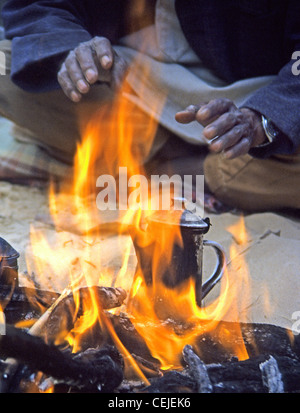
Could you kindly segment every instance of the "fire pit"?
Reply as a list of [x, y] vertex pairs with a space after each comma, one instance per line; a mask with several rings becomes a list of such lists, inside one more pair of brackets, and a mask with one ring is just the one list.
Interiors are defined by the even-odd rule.
[[[0, 337], [0, 353], [2, 360], [0, 364], [0, 392], [44, 392], [50, 390], [54, 392], [64, 392], [166, 393], [189, 393], [300, 392], [300, 344], [298, 336], [294, 336], [291, 331], [267, 324], [239, 324], [228, 322], [219, 322], [213, 331], [206, 330], [205, 326], [211, 320], [202, 320], [203, 332], [196, 328], [197, 336], [193, 338], [193, 345], [185, 344], [181, 352], [181, 367], [162, 370], [159, 361], [151, 355], [146, 340], [141, 336], [130, 318], [125, 313], [113, 314], [110, 309], [120, 307], [126, 299], [126, 292], [120, 288], [95, 287], [91, 288], [78, 288], [76, 294], [67, 289], [63, 294], [34, 290], [35, 301], [30, 299], [33, 295], [33, 291], [24, 287], [6, 285], [0, 287], [0, 296], [6, 300], [4, 312], [7, 322], [5, 334]], [[69, 334], [83, 314], [92, 309], [86, 307], [87, 301], [91, 307], [96, 301], [101, 315], [101, 321], [87, 329], [81, 338], [81, 350], [71, 354]], [[249, 358], [240, 362], [232, 351], [233, 346], [224, 347], [221, 338], [226, 333], [234, 345], [239, 345], [242, 338]], [[170, 318], [161, 322], [179, 336], [194, 327]], [[32, 319], [38, 319], [30, 329], [11, 327]], [[9, 290], [11, 297], [7, 300]], [[80, 299], [77, 304], [75, 296]]]
[[[31, 253], [35, 261], [29, 273], [50, 273], [53, 278], [63, 278], [67, 285], [57, 293], [49, 289], [20, 287], [17, 281], [17, 253], [2, 240], [2, 248], [0, 298], [2, 321], [6, 321], [4, 334], [0, 335], [0, 389], [1, 393], [20, 392], [57, 392], [172, 393], [186, 393], [300, 392], [300, 363], [299, 338], [290, 331], [271, 324], [240, 323], [240, 298], [248, 293], [247, 266], [243, 261], [237, 262], [242, 271], [233, 283], [225, 265], [224, 249], [213, 241], [203, 239], [210, 227], [209, 221], [194, 216], [187, 211], [155, 212], [147, 210], [119, 208], [124, 212], [121, 220], [107, 220], [110, 230], [120, 238], [125, 234], [126, 240], [117, 274], [102, 266], [101, 249], [104, 230], [99, 218], [99, 199], [108, 207], [105, 201], [110, 194], [104, 190], [95, 197], [95, 190], [103, 181], [96, 179], [102, 171], [115, 189], [116, 170], [122, 165], [127, 169], [131, 185], [122, 185], [133, 192], [122, 198], [133, 200], [130, 204], [138, 205], [143, 194], [133, 184], [139, 176], [141, 189], [147, 175], [141, 166], [150, 153], [157, 125], [157, 114], [164, 104], [161, 97], [148, 105], [154, 110], [152, 117], [142, 130], [137, 130], [130, 120], [132, 107], [123, 96], [132, 91], [124, 89], [113, 104], [103, 108], [85, 129], [74, 160], [74, 183], [65, 192], [54, 185], [50, 186], [49, 196], [50, 224], [54, 226], [54, 236], [49, 238], [38, 228], [31, 228], [30, 237]], [[216, 268], [205, 278], [206, 259], [201, 252], [210, 250], [216, 252]], [[72, 241], [70, 232], [81, 235], [80, 256], [72, 261]], [[243, 246], [245, 231], [240, 227], [234, 236], [237, 241], [232, 247]], [[133, 255], [137, 260], [136, 271], [130, 272], [128, 264]], [[96, 245], [96, 258], [91, 256], [91, 245]], [[111, 200], [115, 207], [118, 198], [115, 193]], [[71, 257], [65, 266], [66, 250]], [[68, 235], [60, 229], [67, 227]]]

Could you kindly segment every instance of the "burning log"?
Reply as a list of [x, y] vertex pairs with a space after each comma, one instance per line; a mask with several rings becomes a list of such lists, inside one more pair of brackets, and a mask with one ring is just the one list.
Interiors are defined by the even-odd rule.
[[[167, 372], [161, 377], [150, 379], [152, 385], [139, 390], [143, 392], [168, 393], [180, 392], [207, 393], [263, 393], [298, 392], [300, 388], [300, 361], [286, 356], [258, 356], [242, 361], [233, 360], [223, 363], [216, 363], [205, 365], [201, 359], [194, 353], [192, 347], [188, 345], [183, 349], [183, 357], [187, 364], [182, 372], [174, 371]], [[80, 391], [97, 392], [110, 392], [116, 390], [121, 383], [123, 378], [122, 368], [123, 364], [119, 354], [113, 347], [105, 347], [101, 349], [91, 349], [73, 356], [62, 352], [54, 346], [45, 344], [43, 340], [11, 327], [8, 327], [6, 336], [0, 336], [0, 355], [13, 357], [24, 363], [33, 371], [40, 371], [54, 378], [56, 382], [63, 383]]]
[[[72, 329], [77, 318], [83, 314], [83, 303], [87, 303], [88, 306], [92, 306], [91, 296], [93, 296], [97, 303], [99, 310], [110, 309], [121, 306], [126, 298], [126, 291], [120, 288], [106, 287], [100, 287], [94, 286], [92, 287], [84, 287], [74, 291], [61, 299], [53, 309], [49, 313], [49, 317], [45, 322], [43, 328], [45, 338], [47, 342], [53, 342], [56, 340], [63, 339], [68, 332]], [[76, 308], [75, 298], [77, 295], [79, 302], [78, 308]]]
[[[159, 374], [152, 374], [155, 370], [148, 361], [148, 357], [143, 361], [152, 371], [150, 381], [150, 386], [142, 388], [138, 383], [136, 390], [132, 384], [133, 391], [175, 393], [173, 392], [214, 393], [263, 393], [296, 392], [300, 391], [300, 362], [298, 340], [295, 341], [293, 346], [288, 346], [283, 334], [284, 330], [274, 326], [243, 325], [244, 336], [257, 333], [263, 336], [262, 342], [258, 343], [263, 354], [253, 355], [247, 360], [239, 361], [235, 358], [226, 359], [224, 353], [218, 354], [218, 348], [212, 341], [208, 342], [209, 351], [205, 348], [200, 350], [207, 359], [211, 359], [214, 352], [217, 362], [205, 363], [194, 351], [190, 345], [185, 346], [183, 350], [183, 371], [170, 371]], [[118, 352], [110, 351], [113, 347], [107, 344], [100, 350], [96, 348], [87, 350], [74, 356], [67, 353], [62, 353], [56, 346], [46, 344], [41, 338], [33, 337], [28, 334], [14, 328], [8, 327], [6, 336], [2, 336], [0, 340], [0, 355], [12, 357], [26, 364], [31, 370], [40, 371], [59, 381], [80, 391], [99, 391], [101, 384], [101, 391], [115, 391], [118, 386], [122, 387], [120, 371], [122, 364]], [[119, 322], [118, 330], [124, 337], [124, 331], [127, 336], [127, 344], [133, 349], [135, 338], [135, 330], [127, 318]], [[270, 342], [267, 337], [274, 334], [276, 339], [282, 339], [276, 355], [275, 346], [269, 347]], [[141, 351], [143, 346], [138, 341], [134, 349], [137, 352]], [[120, 317], [112, 316], [115, 325]], [[226, 327], [230, 328], [230, 323], [225, 323]], [[138, 360], [142, 356], [133, 356]], [[265, 348], [262, 343], [266, 344]]]
[[[236, 323], [220, 322], [211, 333], [199, 333], [193, 344], [197, 350], [197, 355], [189, 344], [184, 347], [182, 357], [182, 371], [160, 372], [157, 360], [152, 357], [144, 340], [139, 334], [130, 320], [125, 314], [115, 315], [102, 310], [121, 305], [127, 296], [124, 290], [114, 288], [93, 287], [92, 291], [104, 315], [111, 323], [117, 335], [130, 353], [145, 367], [144, 372], [152, 385], [146, 388], [139, 387], [136, 391], [151, 392], [215, 392], [219, 393], [270, 392], [278, 393], [300, 391], [300, 342], [298, 336], [293, 336], [291, 332], [279, 327], [265, 324], [241, 324], [240, 329], [250, 359], [242, 361], [233, 358], [232, 348], [224, 348], [220, 339], [220, 331], [230, 332], [231, 344], [242, 339], [236, 332]], [[83, 309], [81, 303], [92, 292], [85, 288], [78, 288], [79, 305], [76, 309], [74, 297], [68, 288], [60, 297], [56, 293], [42, 295], [42, 301], [46, 305], [52, 304], [36, 325], [29, 330], [29, 334], [7, 326], [7, 334], [0, 337], [0, 356], [14, 358], [5, 361], [8, 367], [0, 381], [0, 392], [9, 392], [17, 387], [26, 372], [23, 363], [27, 366], [27, 372], [40, 371], [57, 381], [73, 387], [78, 391], [101, 391], [113, 391], [122, 383], [123, 373], [119, 353], [113, 348], [113, 342], [102, 328], [98, 324], [89, 329], [84, 340], [83, 352], [73, 355], [61, 351], [54, 345], [45, 343], [43, 339], [31, 335], [41, 335], [48, 338], [50, 343], [61, 329], [61, 325], [68, 329], [73, 326], [75, 318], [80, 316]], [[174, 320], [165, 320], [164, 324], [169, 323], [171, 328], [180, 335], [182, 330], [193, 326], [181, 326]], [[25, 291], [17, 290], [13, 296], [15, 301], [25, 300]]]
[[[0, 336], [0, 355], [3, 357], [11, 357], [25, 364], [29, 367], [31, 371], [40, 371], [54, 378], [56, 382], [60, 382], [73, 387], [82, 391], [105, 392], [111, 392], [120, 384], [123, 378], [123, 363], [121, 357], [115, 348], [111, 347], [107, 347], [99, 349], [92, 349], [74, 356], [62, 352], [56, 347], [52, 345], [47, 345], [41, 338], [32, 336], [24, 331], [8, 326], [6, 330], [6, 335]], [[9, 377], [1, 377], [5, 379]]]
[[172, 371], [168, 373], [162, 378], [151, 381], [151, 385], [145, 390], [149, 392], [181, 392], [186, 391], [200, 393], [204, 392], [223, 393], [268, 393], [299, 392], [300, 388], [300, 361], [286, 356], [258, 356], [242, 361], [235, 360], [224, 363], [217, 363], [205, 365], [201, 359], [195, 354], [190, 346], [186, 346], [183, 351], [184, 358], [188, 364], [185, 370], [181, 373]]
[[[191, 346], [185, 346], [183, 352], [183, 365], [187, 365], [182, 372], [176, 371], [164, 372], [163, 377], [156, 375], [146, 375], [152, 384], [143, 391], [152, 392], [216, 392], [221, 393], [231, 392], [235, 393], [252, 392], [279, 392], [283, 390], [287, 392], [300, 390], [300, 349], [298, 337], [291, 336], [291, 332], [276, 326], [264, 324], [241, 324], [242, 335], [249, 355], [249, 360], [238, 361], [230, 349], [224, 349], [219, 339], [219, 329], [229, 331], [234, 347], [234, 342], [240, 340], [240, 336], [236, 332], [236, 323], [228, 322], [220, 322], [213, 332], [201, 335], [194, 341], [201, 358], [194, 352]], [[128, 351], [146, 359], [155, 366], [155, 361], [152, 357], [143, 339], [138, 333], [126, 315], [108, 315], [118, 336], [126, 347]], [[95, 340], [94, 345], [101, 339], [94, 333], [86, 341]]]
[[[214, 387], [214, 392], [238, 392], [242, 393], [251, 392], [255, 392], [259, 393], [264, 392], [274, 392], [278, 393], [299, 391], [300, 387], [300, 365], [299, 361], [286, 356], [257, 356], [244, 361], [227, 363], [220, 365], [216, 365], [208, 366], [208, 372]], [[264, 366], [272, 364], [277, 372], [276, 387], [273, 386], [270, 379], [265, 380]]]
[[192, 377], [191, 377], [185, 373], [180, 372], [176, 371], [169, 371], [164, 374], [161, 378], [151, 381], [151, 385], [144, 390], [144, 392], [155, 393], [190, 393], [195, 392], [196, 384]]
[[0, 302], [5, 314], [6, 322], [9, 324], [14, 324], [25, 319], [27, 320], [40, 318], [45, 311], [59, 298], [60, 294], [55, 292], [25, 287], [16, 287], [14, 288], [8, 285], [0, 285]]
[[[204, 333], [199, 332], [194, 344], [198, 351], [204, 364], [223, 363], [230, 361], [235, 355], [233, 348], [238, 344], [241, 339], [237, 326], [240, 327], [242, 338], [245, 344], [246, 349], [250, 358], [260, 355], [287, 356], [293, 359], [300, 358], [300, 336], [294, 336], [291, 331], [285, 329], [277, 326], [267, 324], [245, 323], [240, 324], [232, 322], [221, 321], [215, 327], [213, 331]], [[132, 323], [126, 314], [122, 314], [118, 315], [108, 314], [116, 333], [128, 350], [130, 352], [154, 362], [143, 338], [137, 331]], [[163, 325], [169, 323], [170, 331], [178, 332], [178, 337], [187, 326], [180, 326], [172, 320], [166, 320]], [[231, 348], [225, 348], [220, 337], [225, 330], [231, 338]], [[94, 347], [99, 338], [94, 334]], [[202, 323], [205, 324], [205, 319]]]
[[[44, 303], [40, 308], [50, 307], [46, 311], [42, 311], [42, 314], [36, 323], [29, 329], [28, 333], [32, 336], [42, 336], [49, 339], [49, 341], [54, 340], [55, 334], [65, 332], [65, 328], [72, 317], [72, 310], [75, 309], [74, 295], [68, 287], [62, 294], [43, 292], [39, 292], [35, 290], [18, 288], [12, 293], [5, 288], [1, 293], [5, 293], [6, 305], [6, 310], [7, 314], [11, 314], [10, 321], [16, 317], [16, 309], [15, 302], [19, 303], [27, 309], [32, 307], [32, 302]], [[116, 307], [121, 305], [126, 297], [126, 292], [122, 289], [103, 287], [91, 287], [97, 299], [98, 304], [103, 308], [107, 309]], [[15, 376], [20, 371], [22, 366], [19, 365], [19, 359], [10, 358], [6, 360], [6, 374], [8, 378], [0, 385], [0, 389], [4, 392], [11, 386], [10, 382], [10, 378]], [[80, 288], [76, 291], [81, 300], [89, 294], [88, 288]], [[28, 314], [23, 318], [21, 312], [19, 315], [22, 321], [22, 319], [28, 319]]]

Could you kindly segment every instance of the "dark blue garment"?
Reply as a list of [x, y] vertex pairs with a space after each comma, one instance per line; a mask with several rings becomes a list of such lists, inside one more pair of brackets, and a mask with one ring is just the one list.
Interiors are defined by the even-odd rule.
[[8, 0], [1, 11], [7, 39], [12, 39], [12, 59], [11, 76], [13, 81], [22, 88], [30, 92], [45, 92], [59, 87], [56, 77], [59, 66], [69, 51], [73, 49], [81, 42], [87, 41], [97, 35], [105, 36], [114, 42], [122, 35], [122, 17], [127, 1], [111, 0], [107, 1], [97, 0], [43, 0], [39, 1], [29, 0]]
[[209, 68], [213, 69], [218, 76], [229, 82], [252, 77], [268, 75], [277, 75], [272, 83], [253, 94], [243, 106], [254, 110], [272, 120], [282, 132], [282, 138], [264, 148], [256, 148], [249, 151], [253, 156], [266, 157], [276, 153], [293, 153], [300, 144], [300, 75], [296, 76], [292, 73], [292, 66], [295, 62], [291, 60], [293, 51], [300, 50], [300, 0], [188, 0], [188, 8], [186, 0], [176, 0], [176, 10], [184, 33], [191, 46]]
[[[300, 76], [295, 76], [292, 72], [292, 54], [294, 50], [300, 50], [300, 0], [175, 0], [177, 14], [184, 33], [191, 46], [205, 64], [220, 77], [229, 83], [241, 79], [266, 75], [276, 75], [275, 80], [269, 85], [254, 93], [244, 105], [264, 115], [273, 121], [282, 132], [282, 137], [279, 142], [269, 145], [263, 150], [252, 150], [252, 154], [263, 157], [276, 153], [292, 153], [300, 144]], [[59, 67], [68, 52], [81, 42], [86, 41], [97, 35], [108, 37], [114, 44], [120, 36], [127, 32], [123, 24], [129, 0], [42, 0], [38, 1], [26, 0], [8, 0], [2, 11], [2, 15], [7, 38], [12, 39], [12, 80], [19, 86], [27, 91], [40, 92], [51, 90], [58, 87], [56, 76]]]

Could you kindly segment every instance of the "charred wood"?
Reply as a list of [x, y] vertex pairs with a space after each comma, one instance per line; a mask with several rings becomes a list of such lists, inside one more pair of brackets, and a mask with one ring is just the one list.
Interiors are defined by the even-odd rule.
[[225, 330], [230, 338], [230, 343], [232, 348], [236, 347], [242, 340], [245, 345], [249, 358], [255, 357], [261, 355], [287, 356], [293, 359], [300, 358], [300, 337], [293, 335], [291, 331], [280, 327], [268, 324], [243, 323], [239, 324], [232, 322], [221, 321], [215, 329], [211, 333], [207, 334], [199, 335], [195, 345], [199, 350], [201, 359], [205, 364], [216, 363], [223, 363], [230, 360], [235, 356], [234, 351], [224, 347], [222, 340], [222, 336], [221, 332]]
[[[201, 359], [205, 364], [218, 363], [224, 363], [230, 361], [235, 355], [234, 351], [225, 348], [221, 338], [220, 332], [226, 329], [233, 348], [243, 340], [247, 351], [250, 358], [260, 355], [288, 356], [292, 359], [300, 358], [300, 336], [294, 336], [291, 331], [285, 329], [280, 327], [267, 324], [239, 324], [231, 322], [221, 321], [213, 332], [200, 334], [194, 344]], [[129, 351], [147, 359], [153, 360], [143, 338], [139, 334], [131, 321], [126, 314], [114, 315], [108, 314], [114, 328], [119, 337]], [[240, 325], [241, 335], [236, 327]], [[180, 330], [177, 325], [178, 333], [180, 337]], [[173, 328], [172, 324], [169, 328]]]
[[[135, 355], [134, 358], [153, 371], [150, 380], [151, 385], [142, 389], [140, 385], [136, 391], [148, 392], [181, 393], [193, 392], [232, 393], [261, 393], [300, 392], [300, 362], [295, 354], [295, 358], [279, 355], [275, 356], [263, 355], [255, 356], [243, 361], [232, 360], [220, 363], [205, 364], [195, 352], [191, 346], [186, 346], [183, 351], [183, 359], [185, 363], [183, 371], [170, 371], [163, 374], [153, 374], [154, 369], [149, 361]], [[0, 338], [0, 355], [16, 358], [20, 362], [24, 363], [32, 371], [40, 371], [54, 378], [59, 382], [81, 391], [114, 391], [122, 383], [122, 362], [118, 353], [109, 346], [105, 346], [101, 349], [91, 349], [73, 356], [68, 353], [63, 353], [54, 346], [45, 344], [42, 339], [30, 335], [14, 328], [8, 327], [7, 335]]]
[[283, 393], [284, 387], [283, 381], [282, 380], [282, 376], [277, 362], [272, 355], [270, 358], [259, 365], [262, 375], [262, 380], [264, 385], [268, 388], [268, 392], [271, 393]]
[[[73, 328], [76, 321], [83, 313], [86, 310], [92, 307], [96, 302], [100, 313], [102, 310], [115, 308], [121, 306], [126, 298], [126, 291], [120, 288], [92, 286], [94, 287], [83, 287], [71, 293], [61, 300], [53, 309], [43, 327], [43, 335], [47, 342], [62, 341], [69, 331]], [[77, 300], [79, 304], [75, 304]]]
[[191, 393], [196, 392], [197, 385], [194, 379], [184, 373], [176, 371], [169, 371], [164, 374], [161, 378], [150, 380], [151, 385], [144, 389], [145, 392], [154, 393]]
[[[1, 357], [11, 357], [24, 364], [32, 371], [39, 371], [55, 379], [55, 380], [76, 388], [90, 392], [108, 392], [112, 391], [122, 382], [123, 376], [123, 360], [115, 348], [111, 347], [106, 347], [99, 349], [92, 349], [74, 356], [68, 353], [64, 353], [54, 346], [46, 344], [41, 338], [32, 336], [21, 330], [8, 326], [6, 330], [6, 335], [0, 336], [0, 353]], [[7, 379], [7, 377], [2, 377], [2, 379]]]
[[193, 351], [189, 345], [184, 350], [184, 357], [190, 362], [182, 373], [172, 371], [164, 375], [164, 377], [153, 380], [150, 379], [151, 385], [144, 391], [155, 392], [208, 392], [207, 389], [212, 393], [267, 393], [300, 392], [300, 362], [284, 356], [273, 357], [263, 356], [259, 356], [243, 361], [232, 361], [225, 363], [219, 363], [203, 366], [203, 362], [192, 354]]
[[[205, 321], [203, 321], [203, 333], [199, 334], [193, 345], [196, 350], [189, 346], [184, 347], [182, 358], [183, 371], [164, 372], [163, 376], [155, 359], [151, 355], [143, 337], [139, 335], [127, 314], [114, 315], [104, 310], [122, 305], [126, 297], [125, 291], [115, 288], [93, 287], [92, 290], [85, 288], [78, 289], [79, 305], [75, 305], [74, 295], [69, 292], [60, 296], [54, 293], [32, 291], [38, 298], [36, 304], [42, 304], [40, 312], [49, 307], [50, 311], [46, 318], [43, 314], [42, 330], [38, 327], [38, 332], [44, 339], [33, 337], [21, 331], [7, 327], [7, 334], [0, 337], [0, 356], [16, 358], [18, 369], [8, 369], [9, 374], [19, 374], [15, 384], [24, 376], [24, 371], [40, 371], [66, 385], [84, 391], [114, 391], [122, 381], [122, 363], [110, 353], [102, 353], [113, 347], [114, 339], [106, 328], [109, 322], [123, 344], [139, 363], [144, 373], [151, 383], [149, 387], [140, 391], [153, 392], [208, 392], [221, 393], [300, 392], [300, 336], [293, 336], [292, 332], [276, 326], [265, 324], [239, 324], [221, 321], [211, 333], [205, 333]], [[81, 342], [83, 352], [75, 356], [61, 351], [52, 344], [59, 334], [69, 332], [78, 318], [84, 311], [83, 303], [92, 293], [106, 322], [97, 323], [85, 333]], [[8, 290], [3, 296], [8, 296], [6, 308], [25, 304], [25, 310], [31, 306], [27, 291], [18, 287], [12, 294]], [[250, 359], [238, 362], [234, 357], [234, 351], [224, 347], [221, 339], [225, 330], [228, 334], [233, 349], [242, 339]], [[169, 323], [169, 328], [179, 335], [194, 326], [179, 325], [174, 319], [163, 323]], [[5, 392], [9, 392], [11, 388], [7, 386]], [[17, 392], [17, 384], [12, 387]]]
[[[300, 337], [293, 335], [291, 331], [275, 326], [267, 324], [240, 324], [241, 335], [239, 334], [236, 323], [222, 321], [212, 332], [199, 335], [193, 344], [202, 362], [206, 364], [219, 363], [225, 363], [232, 360], [235, 356], [233, 348], [242, 341], [245, 345], [249, 358], [255, 357], [261, 355], [286, 356], [292, 359], [300, 359]], [[105, 315], [111, 323], [117, 335], [129, 352], [145, 359], [153, 363], [157, 362], [152, 356], [142, 336], [138, 333], [130, 319], [127, 315], [123, 313], [116, 315], [104, 312]], [[81, 342], [82, 348], [94, 347], [102, 343], [114, 344], [112, 338], [102, 330], [99, 326], [95, 325], [86, 333]], [[224, 331], [225, 328], [228, 333], [232, 350], [225, 348], [221, 338], [220, 331]], [[177, 325], [178, 334], [180, 335], [180, 330]], [[171, 322], [170, 328], [173, 328], [173, 323]]]
[[162, 371], [161, 373], [159, 362], [154, 363], [134, 354], [130, 354], [136, 362], [137, 361], [138, 364], [142, 372], [147, 378], [154, 377], [162, 377]]
[[122, 313], [118, 315], [113, 314], [103, 310], [101, 316], [104, 322], [102, 324], [96, 323], [87, 330], [81, 335], [80, 342], [81, 348], [84, 350], [90, 347], [95, 347], [101, 345], [114, 345], [114, 339], [106, 327], [106, 326], [110, 324], [115, 333], [129, 353], [141, 358], [153, 364], [154, 366], [157, 365], [157, 360], [152, 357], [144, 339], [137, 331], [127, 315]]
[[186, 345], [183, 351], [183, 357], [189, 368], [190, 373], [197, 385], [197, 393], [212, 393], [213, 389], [211, 381], [209, 377], [206, 365], [202, 361], [193, 350], [190, 345]]
[[14, 287], [7, 285], [2, 285], [0, 288], [0, 302], [1, 306], [4, 310], [5, 317], [8, 324], [14, 324], [20, 321], [27, 320], [33, 320], [40, 317], [58, 298], [60, 294], [55, 292], [25, 287]]
[[[261, 393], [268, 393], [295, 392], [300, 390], [300, 362], [285, 356], [278, 356], [274, 357], [266, 356], [257, 356], [244, 361], [232, 362], [211, 366], [207, 366], [209, 376], [213, 384], [214, 392], [222, 393], [227, 392], [248, 393], [252, 392]], [[270, 359], [276, 362], [278, 371], [276, 376], [281, 376], [281, 381], [280, 385], [270, 387], [270, 380], [266, 380], [265, 373], [261, 371], [261, 366], [270, 362]]]

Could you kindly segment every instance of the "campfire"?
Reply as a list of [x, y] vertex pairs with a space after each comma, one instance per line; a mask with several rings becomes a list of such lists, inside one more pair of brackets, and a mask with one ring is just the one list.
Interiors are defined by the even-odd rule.
[[[3, 330], [0, 339], [0, 392], [70, 392], [161, 393], [284, 392], [300, 392], [300, 353], [299, 340], [288, 330], [273, 325], [240, 322], [241, 301], [251, 288], [246, 263], [233, 245], [227, 258], [221, 245], [209, 239], [210, 220], [187, 207], [180, 198], [180, 209], [174, 195], [168, 208], [161, 208], [161, 191], [153, 193], [149, 188], [149, 177], [142, 166], [150, 151], [157, 127], [156, 116], [163, 104], [161, 97], [152, 103], [153, 115], [141, 122], [145, 127], [138, 131], [139, 122], [131, 122], [133, 106], [125, 97], [128, 92], [125, 84], [119, 100], [100, 109], [89, 125], [84, 125], [80, 144], [74, 162], [74, 179], [59, 185], [52, 184], [49, 193], [49, 207], [52, 224], [57, 230], [55, 239], [47, 239], [47, 235], [33, 226], [31, 230], [31, 242], [28, 260], [29, 273], [42, 275], [52, 273], [52, 277], [64, 277], [66, 288], [60, 292], [19, 286], [17, 264], [18, 254], [5, 240], [1, 241], [1, 283], [0, 290]], [[117, 271], [104, 265], [100, 240], [112, 233], [117, 235], [122, 245], [121, 263]], [[72, 245], [66, 235], [66, 230], [80, 235], [84, 246], [79, 260], [72, 261]], [[245, 244], [247, 234], [241, 217], [239, 225], [228, 229], [242, 249]], [[206, 253], [209, 249], [215, 254], [210, 260], [216, 267], [206, 276]], [[232, 263], [240, 267], [239, 278], [232, 281], [230, 269]], [[70, 252], [70, 260], [65, 260], [66, 251]], [[126, 169], [127, 183], [122, 174]], [[95, 243], [99, 247], [95, 256]]]

